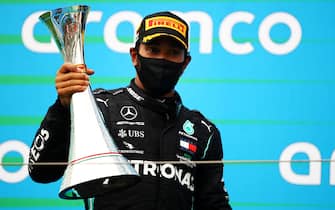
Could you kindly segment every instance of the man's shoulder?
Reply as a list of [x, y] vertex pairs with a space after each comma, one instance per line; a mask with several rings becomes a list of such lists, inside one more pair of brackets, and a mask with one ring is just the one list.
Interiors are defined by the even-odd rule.
[[185, 114], [186, 112], [186, 115], [192, 116], [192, 117], [200, 119], [200, 120], [204, 120], [209, 121], [205, 115], [200, 111], [196, 109], [191, 109], [187, 107], [183, 106], [183, 110]]
[[123, 88], [110, 89], [98, 88], [93, 90], [93, 95], [94, 93], [95, 97], [111, 97], [115, 96], [115, 97], [124, 95], [124, 94], [126, 90], [126, 88], [122, 87]]
[[214, 128], [215, 130], [217, 129], [214, 123], [205, 116], [201, 111], [194, 109], [190, 109], [186, 107], [183, 108], [186, 117], [192, 119], [196, 123], [198, 123], [202, 125], [206, 128], [211, 131], [210, 127], [211, 128]]

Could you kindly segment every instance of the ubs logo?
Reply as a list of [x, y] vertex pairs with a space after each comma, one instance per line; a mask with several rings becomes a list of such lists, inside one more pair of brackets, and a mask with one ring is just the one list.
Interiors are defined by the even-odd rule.
[[134, 106], [123, 106], [120, 111], [121, 116], [126, 120], [132, 120], [136, 118], [137, 116], [137, 111]]

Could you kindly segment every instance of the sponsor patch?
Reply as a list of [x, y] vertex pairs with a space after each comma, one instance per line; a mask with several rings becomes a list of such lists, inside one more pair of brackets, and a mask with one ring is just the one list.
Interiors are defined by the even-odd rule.
[[179, 144], [182, 149], [194, 153], [197, 151], [197, 145], [188, 141], [189, 140], [184, 139], [180, 139], [180, 144]]
[[145, 20], [145, 29], [146, 31], [151, 29], [154, 28], [160, 28], [162, 27], [171, 29], [176, 31], [183, 35], [185, 38], [186, 36], [186, 32], [187, 26], [183, 23], [173, 18], [169, 17], [162, 16], [159, 16], [155, 17], [149, 18]]
[[135, 107], [133, 106], [123, 106], [120, 111], [121, 116], [126, 120], [134, 120], [137, 116], [137, 111]]
[[194, 130], [193, 126], [195, 125], [191, 122], [192, 121], [186, 120], [183, 125], [183, 129], [185, 133], [189, 135], [193, 135], [194, 134]]
[[121, 138], [127, 138], [125, 137], [134, 138], [142, 138], [143, 140], [144, 136], [144, 132], [143, 130], [139, 130], [125, 129], [120, 129], [118, 132], [118, 136]]

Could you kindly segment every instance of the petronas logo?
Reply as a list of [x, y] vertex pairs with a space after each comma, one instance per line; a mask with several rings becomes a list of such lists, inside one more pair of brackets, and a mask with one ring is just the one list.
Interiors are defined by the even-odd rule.
[[193, 135], [194, 133], [194, 127], [193, 129], [194, 124], [188, 120], [186, 120], [183, 125], [183, 130], [189, 135]]

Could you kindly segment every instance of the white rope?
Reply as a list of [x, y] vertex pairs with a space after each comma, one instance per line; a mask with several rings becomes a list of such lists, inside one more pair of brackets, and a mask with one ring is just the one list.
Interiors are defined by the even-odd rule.
[[[174, 165], [183, 164], [267, 164], [288, 163], [313, 163], [317, 162], [322, 163], [328, 163], [335, 162], [335, 160], [328, 159], [324, 159], [314, 160], [304, 159], [306, 160], [212, 160], [190, 161], [192, 160], [186, 161], [179, 160], [173, 161], [157, 161], [143, 160], [143, 162], [138, 164], [143, 164], [147, 162], [149, 162], [157, 164], [176, 164]], [[32, 165], [47, 166], [68, 165], [72, 163], [67, 162], [43, 162], [33, 163], [11, 162], [2, 162], [0, 165], [5, 166], [15, 166]], [[125, 164], [125, 162], [114, 161], [102, 163], [95, 163], [91, 161], [87, 163], [84, 161], [79, 164]]]

